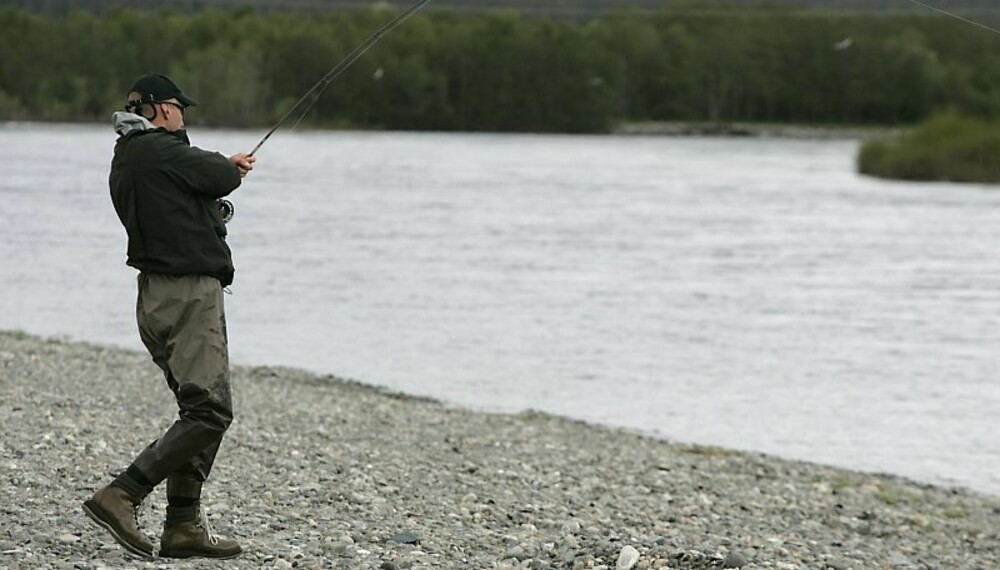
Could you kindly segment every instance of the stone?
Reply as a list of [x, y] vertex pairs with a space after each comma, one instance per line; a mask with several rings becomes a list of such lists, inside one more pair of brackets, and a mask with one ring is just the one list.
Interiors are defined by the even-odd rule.
[[890, 554], [888, 563], [894, 567], [901, 568], [907, 568], [913, 566], [912, 562], [909, 558], [902, 554], [897, 552]]
[[626, 545], [620, 551], [616, 565], [616, 570], [628, 570], [635, 566], [640, 557], [640, 552], [630, 545]]
[[727, 555], [722, 564], [722, 568], [730, 569], [733, 568], [741, 568], [749, 563], [746, 558], [741, 552], [733, 551]]
[[418, 544], [420, 541], [419, 537], [414, 534], [410, 532], [401, 532], [393, 535], [392, 540], [397, 543], [402, 544]]

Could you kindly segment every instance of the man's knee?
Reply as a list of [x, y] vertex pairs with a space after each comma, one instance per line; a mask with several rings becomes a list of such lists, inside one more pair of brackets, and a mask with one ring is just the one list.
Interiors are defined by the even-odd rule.
[[196, 421], [207, 431], [214, 432], [221, 436], [229, 427], [233, 420], [233, 414], [231, 402], [227, 390], [224, 394], [211, 392], [197, 385], [189, 384], [180, 386], [177, 392], [177, 398], [180, 410], [180, 415]]

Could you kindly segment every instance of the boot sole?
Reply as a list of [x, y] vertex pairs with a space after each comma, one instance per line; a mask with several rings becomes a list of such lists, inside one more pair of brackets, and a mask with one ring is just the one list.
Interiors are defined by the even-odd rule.
[[145, 559], [154, 559], [153, 552], [143, 550], [127, 541], [106, 519], [110, 518], [105, 511], [92, 501], [88, 500], [83, 505], [83, 510], [88, 517], [101, 528], [107, 531], [112, 537], [119, 544], [127, 551], [132, 554]]
[[214, 556], [201, 551], [187, 550], [178, 550], [174, 551], [161, 549], [158, 555], [162, 558], [175, 558], [179, 559], [194, 558], [203, 558], [217, 560], [226, 560], [238, 557], [242, 554], [242, 550], [233, 554], [220, 555]]

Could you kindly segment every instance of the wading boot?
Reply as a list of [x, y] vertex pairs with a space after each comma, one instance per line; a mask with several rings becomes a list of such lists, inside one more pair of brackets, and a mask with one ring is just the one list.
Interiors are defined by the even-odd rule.
[[90, 499], [83, 504], [83, 509], [87, 516], [102, 528], [108, 531], [111, 535], [124, 549], [133, 554], [147, 559], [153, 557], [153, 545], [139, 528], [138, 519], [138, 511], [142, 500], [136, 500], [123, 488], [113, 485], [109, 485], [100, 490]]
[[[213, 535], [208, 527], [207, 520], [198, 514], [198, 506], [179, 509], [168, 507], [168, 515], [160, 542], [159, 556], [169, 558], [184, 558], [199, 557], [219, 559], [233, 558], [242, 554], [242, 549], [236, 541], [222, 538]], [[188, 510], [192, 516], [179, 516], [177, 514]]]

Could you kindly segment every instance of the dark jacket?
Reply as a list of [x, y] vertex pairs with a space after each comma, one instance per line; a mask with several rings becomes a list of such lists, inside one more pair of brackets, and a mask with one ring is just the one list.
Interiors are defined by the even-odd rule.
[[142, 271], [170, 275], [200, 274], [217, 277], [224, 287], [232, 283], [234, 271], [231, 252], [225, 241], [226, 229], [218, 210], [216, 200], [229, 194], [241, 184], [239, 169], [221, 154], [192, 147], [184, 131], [171, 132], [154, 126], [138, 115], [119, 112], [114, 117], [115, 127], [120, 136], [116, 144], [109, 178], [111, 195], [117, 214], [128, 234], [127, 264]]

